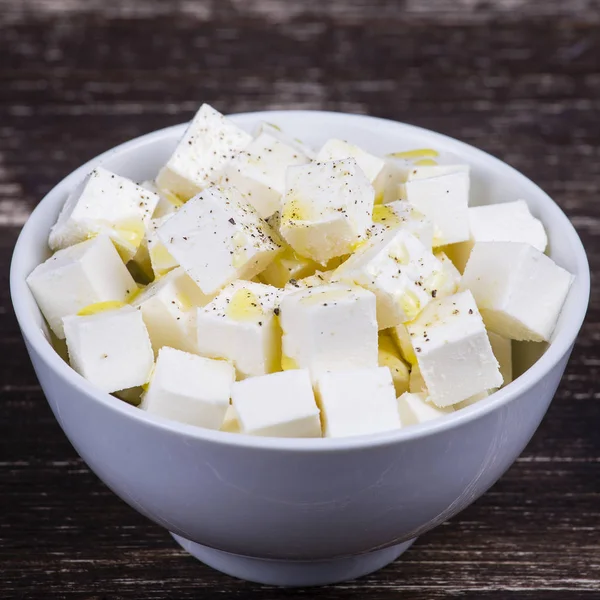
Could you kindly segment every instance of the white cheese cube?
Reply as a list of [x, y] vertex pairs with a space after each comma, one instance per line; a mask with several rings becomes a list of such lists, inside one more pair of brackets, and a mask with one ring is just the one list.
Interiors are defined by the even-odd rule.
[[66, 316], [63, 321], [70, 362], [72, 368], [101, 390], [110, 393], [146, 384], [150, 378], [154, 362], [154, 357], [149, 336], [140, 312], [131, 307], [127, 306], [120, 309], [107, 311], [85, 316]]
[[395, 342], [400, 351], [400, 354], [403, 359], [411, 365], [416, 365], [417, 361], [409, 333], [408, 332], [406, 324], [399, 324], [389, 329], [392, 338]]
[[336, 370], [349, 370], [355, 368], [376, 367], [378, 363], [378, 345], [375, 296], [370, 292], [358, 287], [339, 284], [329, 284], [317, 287], [300, 289], [283, 296], [280, 308], [280, 321], [283, 334], [282, 343], [282, 369], [309, 368], [314, 379], [321, 371]]
[[210, 429], [219, 429], [223, 424], [229, 405], [232, 386], [235, 380], [235, 369], [225, 361], [209, 359], [168, 347], [162, 347], [159, 353], [150, 383], [146, 392], [143, 396], [140, 408], [154, 414], [179, 422]]
[[178, 263], [158, 237], [157, 231], [162, 225], [168, 221], [172, 214], [168, 214], [163, 217], [151, 220], [145, 235], [144, 242], [147, 248], [149, 258], [154, 276], [157, 278], [162, 276], [169, 271], [178, 266]]
[[541, 252], [529, 244], [513, 242], [479, 242], [474, 245], [461, 282], [461, 289], [471, 289], [487, 327], [492, 331], [509, 339], [532, 341], [549, 341], [572, 281], [572, 276]]
[[447, 255], [442, 251], [434, 252], [434, 256], [439, 260], [442, 265], [443, 271], [443, 276], [437, 283], [437, 296], [441, 297], [455, 294], [458, 290], [461, 278], [461, 274]]
[[221, 431], [232, 433], [240, 433], [241, 431], [239, 421], [234, 407], [230, 403], [225, 414], [224, 420], [220, 428]]
[[299, 280], [313, 275], [319, 266], [319, 264], [310, 259], [302, 257], [296, 254], [291, 247], [286, 245], [282, 253], [274, 259], [260, 275], [260, 280], [266, 284], [281, 288], [285, 287], [291, 280]]
[[241, 432], [249, 435], [275, 437], [321, 437], [321, 427], [318, 408], [314, 396], [308, 371], [304, 370], [292, 370], [248, 379], [234, 383], [232, 391], [232, 402], [238, 418]]
[[333, 280], [359, 285], [373, 292], [377, 299], [377, 318], [379, 329], [385, 329], [412, 320], [436, 296], [439, 284], [445, 280], [442, 264], [417, 238], [402, 229], [392, 229], [372, 238], [360, 248], [333, 273]]
[[391, 375], [388, 367], [377, 367], [323, 373], [319, 376], [317, 383], [317, 401], [321, 411], [324, 437], [342, 437], [372, 434], [401, 428], [401, 422], [397, 406], [395, 393]]
[[314, 160], [316, 157], [315, 151], [309, 146], [297, 138], [293, 138], [289, 136], [277, 125], [263, 121], [259, 123], [254, 132], [255, 137], [260, 136], [263, 132], [275, 138], [281, 142], [295, 149], [299, 152], [307, 156], [310, 160]]
[[473, 297], [469, 291], [432, 301], [417, 318], [407, 326], [418, 362], [419, 367], [431, 400], [438, 406], [443, 407], [455, 404], [489, 388], [499, 387], [502, 383], [502, 378], [487, 335], [483, 321]]
[[111, 236], [125, 263], [134, 256], [142, 240], [146, 228], [159, 201], [158, 195], [147, 190], [128, 179], [115, 174], [101, 167], [97, 167], [91, 173], [69, 196], [49, 236], [49, 245], [52, 250], [61, 249], [85, 240], [101, 233], [105, 233]]
[[233, 186], [245, 195], [246, 199], [256, 210], [262, 218], [267, 218], [280, 209], [281, 196], [285, 191], [285, 181], [286, 169], [291, 166], [306, 164], [310, 162], [308, 157], [295, 148], [284, 143], [267, 133], [262, 133], [253, 140], [226, 165], [222, 182], [226, 185]]
[[155, 355], [164, 345], [188, 352], [197, 352], [196, 317], [196, 308], [210, 303], [211, 297], [205, 296], [198, 287], [181, 268], [176, 268], [152, 283], [139, 294], [132, 302], [132, 306], [140, 309], [151, 340], [152, 345]]
[[471, 207], [468, 210], [470, 237], [468, 241], [453, 245], [449, 249], [453, 262], [461, 272], [464, 270], [474, 243], [495, 241], [506, 242], [520, 242], [530, 244], [541, 252], [545, 251], [547, 244], [547, 236], [543, 224], [530, 213], [527, 203], [523, 200], [513, 202]]
[[503, 378], [503, 386], [505, 386], [513, 380], [512, 357], [512, 341], [497, 334], [491, 331], [488, 331], [488, 335], [493, 352], [499, 364], [500, 371]]
[[490, 390], [485, 390], [474, 395], [467, 399], [461, 402], [454, 405], [455, 410], [458, 410], [474, 404], [490, 396]]
[[240, 378], [266, 374], [279, 370], [281, 362], [281, 332], [276, 315], [283, 292], [275, 287], [247, 281], [238, 281], [225, 288], [213, 301], [197, 311], [197, 341], [199, 353], [209, 357], [227, 359], [235, 365]]
[[404, 184], [406, 181], [408, 170], [413, 164], [411, 161], [404, 159], [399, 159], [389, 155], [384, 158], [386, 162], [386, 167], [384, 171], [384, 176], [379, 181], [383, 189], [382, 195], [376, 198], [376, 204], [380, 197], [383, 204], [391, 203], [400, 200], [406, 200], [404, 188]]
[[409, 389], [409, 370], [408, 366], [401, 357], [399, 352], [391, 337], [387, 333], [379, 332], [378, 361], [379, 367], [388, 367], [391, 373], [396, 395], [397, 397]]
[[454, 412], [454, 408], [450, 406], [449, 407], [441, 408], [428, 401], [426, 393], [407, 393], [402, 394], [397, 400], [397, 403], [401, 421], [403, 427], [422, 423], [436, 419], [445, 416]]
[[406, 194], [406, 199], [433, 222], [435, 229], [433, 243], [433, 247], [465, 241], [469, 239], [468, 207], [469, 193], [469, 173], [459, 171], [445, 175], [423, 179], [410, 180], [405, 184]]
[[59, 251], [35, 269], [27, 278], [27, 282], [40, 309], [52, 330], [60, 340], [64, 338], [63, 317], [75, 314], [88, 305], [112, 301], [123, 302], [138, 289], [136, 284], [118, 254], [112, 242], [107, 236], [102, 235]]
[[365, 239], [370, 225], [375, 191], [353, 158], [336, 161], [289, 167], [286, 174], [286, 192], [282, 200], [280, 232], [286, 240], [299, 255], [312, 259], [324, 265], [331, 259], [351, 252], [361, 240]]
[[350, 158], [354, 159], [359, 167], [373, 186], [375, 190], [376, 197], [375, 202], [381, 202], [383, 195], [387, 178], [386, 167], [386, 161], [363, 150], [359, 147], [343, 140], [337, 139], [329, 139], [321, 148], [317, 154], [316, 161], [321, 162], [325, 162], [341, 160]]
[[205, 294], [212, 294], [237, 279], [251, 279], [260, 273], [282, 250], [275, 238], [276, 234], [234, 188], [208, 188], [188, 202], [174, 215], [158, 228], [157, 235], [168, 251], [198, 285]]
[[370, 228], [371, 236], [374, 236], [394, 228], [401, 228], [412, 234], [423, 243], [423, 245], [430, 249], [433, 243], [433, 236], [434, 230], [432, 222], [428, 219], [412, 205], [405, 201], [396, 201], [385, 204], [381, 204], [374, 206], [372, 216], [373, 222]]
[[174, 213], [183, 205], [183, 201], [174, 194], [166, 190], [162, 190], [157, 187], [154, 181], [146, 180], [140, 184], [140, 186], [158, 195], [159, 199], [152, 216], [153, 219], [159, 219]]
[[161, 189], [169, 191], [184, 200], [188, 200], [202, 190], [219, 182], [224, 166], [252, 140], [251, 136], [209, 105], [204, 103], [194, 117], [172, 155], [157, 176], [156, 185]]

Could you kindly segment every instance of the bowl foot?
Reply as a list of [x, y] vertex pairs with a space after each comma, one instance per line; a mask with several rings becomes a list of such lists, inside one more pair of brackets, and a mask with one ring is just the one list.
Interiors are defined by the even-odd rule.
[[300, 587], [309, 586], [321, 586], [351, 580], [377, 571], [395, 560], [413, 544], [414, 539], [391, 547], [356, 556], [329, 560], [309, 561], [293, 561], [269, 559], [262, 559], [233, 554], [210, 548], [191, 541], [172, 533], [173, 538], [185, 550], [193, 556], [207, 565], [230, 576], [245, 580], [267, 585]]

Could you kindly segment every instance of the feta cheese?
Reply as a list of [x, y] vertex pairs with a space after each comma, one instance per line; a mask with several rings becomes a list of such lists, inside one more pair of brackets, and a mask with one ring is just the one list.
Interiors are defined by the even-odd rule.
[[314, 379], [320, 372], [331, 370], [349, 370], [355, 368], [376, 367], [378, 363], [376, 308], [375, 296], [370, 292], [361, 288], [339, 284], [329, 284], [317, 287], [300, 289], [283, 296], [280, 308], [280, 322], [283, 333], [282, 342], [282, 369], [309, 368]]
[[249, 435], [275, 437], [321, 437], [321, 427], [318, 408], [314, 396], [308, 370], [291, 370], [252, 378], [234, 383], [232, 391], [232, 403], [237, 414], [241, 432]]
[[101, 235], [87, 241], [79, 243], [59, 251], [35, 269], [27, 278], [27, 282], [41, 311], [52, 330], [59, 339], [64, 339], [63, 317], [76, 314], [81, 309], [92, 304], [111, 301], [123, 302], [138, 289], [136, 284], [120, 258], [111, 240], [106, 235]]
[[220, 428], [221, 431], [232, 433], [241, 433], [239, 421], [234, 407], [230, 404], [227, 409], [224, 420]]
[[365, 435], [398, 429], [401, 425], [392, 378], [388, 367], [377, 367], [375, 368], [361, 368], [350, 371], [327, 372], [320, 375], [317, 382], [317, 401], [321, 411], [324, 437], [344, 437], [358, 435]]
[[173, 256], [169, 252], [166, 247], [161, 241], [157, 235], [157, 231], [162, 225], [168, 221], [172, 214], [168, 214], [163, 217], [151, 220], [147, 229], [143, 243], [146, 245], [151, 266], [155, 278], [160, 277], [179, 265]]
[[405, 201], [396, 201], [385, 204], [381, 204], [373, 206], [373, 211], [372, 218], [373, 222], [370, 228], [371, 236], [378, 235], [390, 229], [397, 228], [401, 228], [415, 236], [425, 247], [432, 249], [434, 228], [432, 222], [428, 219], [413, 206], [409, 203]]
[[354, 159], [359, 167], [373, 186], [376, 194], [375, 202], [378, 203], [382, 200], [387, 177], [386, 168], [386, 161], [363, 150], [357, 146], [340, 139], [329, 139], [321, 148], [317, 154], [316, 161], [323, 162], [342, 160], [350, 158]]
[[63, 321], [70, 362], [72, 368], [101, 390], [110, 393], [125, 389], [143, 385], [150, 379], [154, 361], [151, 343], [140, 312], [128, 306], [116, 310], [112, 310], [84, 316], [73, 315], [65, 317]]
[[441, 297], [455, 294], [458, 290], [461, 278], [461, 274], [446, 254], [442, 251], [434, 252], [434, 255], [440, 262], [442, 266], [442, 277], [437, 282], [437, 296]]
[[488, 335], [493, 352], [499, 364], [500, 371], [503, 378], [503, 387], [513, 380], [512, 357], [512, 344], [511, 340], [503, 337], [489, 330]]
[[195, 307], [205, 306], [212, 298], [204, 295], [198, 287], [181, 268], [176, 268], [152, 283], [132, 301], [132, 306], [140, 310], [149, 334], [155, 355], [162, 347], [167, 346], [187, 352], [197, 352], [196, 317]]
[[378, 363], [380, 367], [388, 367], [391, 374], [395, 390], [396, 396], [400, 395], [409, 389], [409, 370], [408, 366], [400, 356], [400, 354], [391, 337], [387, 333], [379, 332], [378, 359]]
[[58, 250], [83, 241], [101, 233], [106, 233], [111, 237], [125, 263], [134, 256], [143, 238], [145, 229], [151, 218], [159, 199], [157, 195], [145, 189], [126, 178], [115, 174], [101, 167], [97, 167], [91, 173], [68, 197], [55, 225], [51, 229], [49, 243], [51, 250]]
[[433, 247], [465, 241], [469, 239], [468, 207], [469, 193], [469, 175], [465, 172], [459, 171], [450, 174], [424, 179], [409, 180], [405, 185], [406, 199], [434, 223], [435, 230], [433, 242]]
[[308, 157], [295, 148], [266, 133], [262, 133], [253, 140], [226, 165], [224, 172], [223, 182], [234, 187], [244, 194], [249, 203], [253, 206], [262, 218], [267, 218], [280, 209], [281, 197], [285, 190], [285, 181], [286, 169], [291, 166], [302, 165], [310, 162]]
[[455, 404], [489, 388], [499, 387], [502, 383], [502, 378], [487, 335], [484, 324], [472, 294], [468, 290], [460, 293], [433, 301], [427, 306], [416, 319], [407, 326], [418, 362], [419, 367], [431, 400], [439, 407], [443, 407]]
[[194, 117], [172, 155], [157, 176], [156, 185], [161, 189], [172, 193], [184, 200], [188, 200], [205, 188], [217, 184], [222, 176], [222, 171], [226, 164], [250, 143], [252, 137], [208, 104], [203, 104]]
[[426, 247], [415, 237], [402, 229], [392, 229], [372, 238], [363, 245], [333, 273], [333, 280], [356, 284], [373, 292], [377, 299], [377, 318], [379, 329], [385, 329], [413, 319], [436, 296], [439, 283], [445, 279], [442, 265]]
[[461, 289], [470, 289], [478, 305], [487, 327], [493, 332], [510, 339], [532, 341], [549, 341], [572, 281], [572, 276], [541, 252], [529, 244], [513, 242], [479, 242], [474, 245], [461, 282]]
[[403, 359], [411, 365], [416, 365], [417, 361], [414, 350], [412, 346], [412, 343], [406, 324], [398, 324], [388, 330], [392, 338], [395, 342], [400, 351], [400, 354]]
[[491, 241], [528, 243], [541, 252], [545, 251], [547, 244], [547, 236], [543, 224], [530, 213], [527, 203], [523, 200], [512, 202], [473, 207], [468, 208], [468, 217], [470, 233], [470, 240], [452, 245], [449, 249], [453, 262], [462, 273], [465, 267], [474, 244], [478, 242], [491, 242]]
[[260, 280], [266, 284], [281, 288], [285, 287], [291, 280], [300, 280], [314, 274], [319, 265], [310, 259], [302, 257], [296, 254], [291, 247], [286, 245], [282, 253], [274, 259], [260, 275]]
[[188, 202], [174, 215], [158, 228], [157, 235], [168, 251], [198, 285], [205, 294], [212, 294], [237, 279], [251, 279], [265, 269], [281, 250], [275, 233], [234, 188], [208, 188]]
[[162, 347], [159, 353], [149, 386], [142, 399], [141, 408], [146, 411], [179, 422], [210, 429], [219, 429], [223, 424], [229, 405], [232, 386], [235, 380], [235, 372], [233, 367], [225, 361], [209, 359], [168, 347]]
[[323, 163], [315, 163], [288, 168], [286, 175], [286, 192], [282, 200], [280, 233], [298, 254], [325, 265], [330, 259], [350, 253], [360, 241], [366, 238], [368, 228], [371, 223], [374, 189], [353, 158]]
[[280, 127], [272, 123], [264, 122], [265, 121], [259, 123], [254, 132], [255, 137], [260, 136], [263, 132], [275, 138], [281, 142], [293, 148], [302, 154], [306, 155], [310, 160], [314, 160], [316, 158], [316, 154], [312, 148], [297, 138], [293, 138], [285, 133]]
[[140, 186], [158, 195], [159, 199], [152, 216], [153, 219], [158, 219], [174, 213], [183, 205], [183, 201], [174, 194], [166, 190], [160, 190], [156, 185], [154, 181], [146, 180], [140, 184]]
[[279, 370], [281, 362], [281, 332], [276, 316], [283, 291], [274, 287], [246, 281], [238, 281], [225, 288], [213, 301], [197, 311], [197, 341], [199, 353], [210, 357], [227, 359], [234, 364], [240, 378], [266, 374]]
[[401, 421], [403, 427], [422, 423], [433, 420], [454, 412], [454, 408], [450, 406], [449, 407], [441, 408], [428, 401], [426, 393], [407, 393], [402, 394], [398, 399], [397, 403]]

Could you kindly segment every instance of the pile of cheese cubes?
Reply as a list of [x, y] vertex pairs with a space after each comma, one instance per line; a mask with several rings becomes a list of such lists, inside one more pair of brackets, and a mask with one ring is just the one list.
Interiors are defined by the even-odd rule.
[[549, 341], [573, 277], [545, 255], [547, 233], [523, 200], [469, 208], [469, 166], [438, 160], [435, 150], [406, 151], [380, 158], [338, 138], [327, 141], [317, 153], [275, 126], [262, 122], [252, 136], [209, 106], [203, 104], [156, 180], [139, 184], [98, 166], [69, 196], [48, 240], [54, 255], [32, 272], [27, 281], [46, 321], [58, 340], [65, 339], [71, 366], [99, 389], [140, 404], [141, 409], [187, 424], [253, 435], [288, 437], [341, 437], [389, 431], [434, 419], [478, 401], [511, 380], [511, 340]]

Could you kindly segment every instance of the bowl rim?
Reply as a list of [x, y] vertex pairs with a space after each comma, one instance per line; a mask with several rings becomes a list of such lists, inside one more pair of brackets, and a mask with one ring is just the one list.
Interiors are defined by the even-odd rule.
[[96, 388], [61, 359], [29, 313], [24, 297], [27, 287], [22, 262], [29, 239], [39, 229], [45, 207], [54, 198], [67, 192], [95, 166], [123, 150], [131, 150], [157, 140], [182, 134], [188, 123], [175, 125], [148, 133], [118, 145], [96, 156], [67, 175], [46, 194], [32, 212], [19, 235], [12, 257], [10, 273], [10, 292], [14, 310], [24, 338], [41, 359], [69, 385], [107, 408], [150, 427], [221, 445], [277, 451], [326, 452], [362, 449], [384, 446], [435, 435], [477, 420], [507, 404], [526, 392], [545, 377], [570, 350], [581, 328], [588, 306], [590, 290], [590, 275], [587, 257], [580, 238], [567, 216], [549, 195], [527, 177], [503, 161], [476, 147], [446, 135], [406, 123], [359, 114], [314, 110], [276, 110], [239, 113], [227, 115], [234, 120], [270, 121], [275, 118], [320, 116], [330, 119], [351, 119], [372, 127], [399, 127], [417, 134], [424, 134], [444, 145], [451, 144], [457, 153], [478, 155], [492, 165], [502, 168], [531, 189], [545, 205], [543, 209], [554, 212], [553, 218], [558, 220], [574, 251], [582, 293], [577, 296], [560, 331], [544, 353], [535, 363], [516, 379], [485, 399], [461, 410], [429, 422], [386, 432], [341, 438], [283, 438], [252, 436], [202, 428], [177, 422], [146, 412]]

